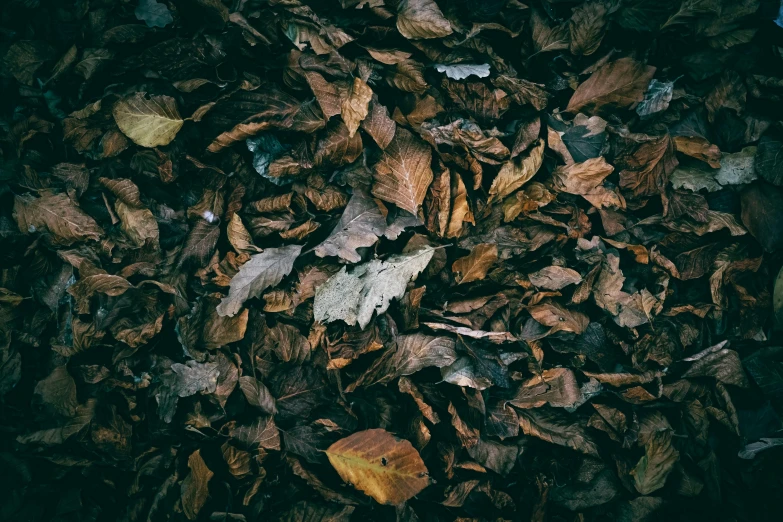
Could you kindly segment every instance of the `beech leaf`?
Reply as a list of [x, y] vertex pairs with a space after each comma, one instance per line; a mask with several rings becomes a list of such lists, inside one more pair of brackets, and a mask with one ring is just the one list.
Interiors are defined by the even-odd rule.
[[245, 301], [253, 297], [260, 297], [263, 291], [280, 283], [284, 277], [290, 273], [296, 260], [303, 247], [299, 245], [290, 245], [284, 247], [267, 249], [261, 253], [253, 255], [249, 261], [242, 266], [237, 274], [232, 278], [228, 296], [222, 299], [217, 308], [218, 314], [222, 316], [234, 316], [241, 308]]
[[326, 323], [341, 319], [350, 325], [358, 323], [363, 330], [369, 324], [374, 312], [381, 314], [387, 310], [393, 298], [401, 298], [405, 292], [406, 285], [427, 267], [435, 251], [430, 246], [412, 253], [393, 256], [386, 261], [374, 260], [357, 266], [350, 273], [344, 268], [316, 289], [314, 308], [314, 320]]
[[419, 454], [407, 440], [399, 440], [383, 429], [371, 429], [355, 433], [331, 445], [326, 451], [328, 459], [341, 478], [369, 496], [381, 504], [398, 505], [408, 500], [420, 492], [430, 484], [427, 469]]
[[111, 110], [117, 124], [121, 131], [136, 144], [145, 147], [155, 147], [167, 145], [173, 140], [183, 125], [184, 121], [178, 113], [175, 100], [168, 96], [160, 96], [154, 95], [147, 98], [146, 93], [138, 92], [132, 96], [118, 101]]

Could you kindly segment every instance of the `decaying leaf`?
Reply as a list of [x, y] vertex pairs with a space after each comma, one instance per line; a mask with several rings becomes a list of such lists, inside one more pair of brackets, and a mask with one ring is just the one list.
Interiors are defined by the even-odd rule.
[[266, 249], [263, 253], [253, 255], [250, 260], [242, 266], [237, 274], [231, 279], [229, 295], [223, 299], [216, 309], [220, 316], [233, 316], [239, 311], [246, 300], [251, 298], [260, 296], [265, 289], [275, 286], [281, 282], [283, 278], [291, 272], [294, 263], [303, 248], [299, 245], [291, 245], [284, 247]]
[[410, 254], [394, 256], [385, 261], [374, 260], [356, 267], [350, 273], [344, 268], [315, 290], [314, 314], [316, 321], [327, 322], [342, 320], [350, 325], [358, 323], [363, 330], [370, 321], [374, 312], [383, 313], [388, 309], [392, 299], [402, 297], [407, 283], [424, 270], [432, 258], [434, 251], [430, 246]]
[[344, 481], [348, 482], [380, 503], [395, 505], [403, 503], [417, 494], [429, 485], [428, 471], [418, 453], [408, 441], [395, 439], [391, 434], [381, 429], [372, 429], [356, 433], [336, 442], [325, 451], [329, 461]]

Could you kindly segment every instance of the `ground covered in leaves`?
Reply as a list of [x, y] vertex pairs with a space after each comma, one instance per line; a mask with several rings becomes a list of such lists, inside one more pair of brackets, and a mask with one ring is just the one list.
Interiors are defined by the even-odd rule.
[[0, 519], [24, 521], [618, 521], [779, 521], [783, 480], [783, 355], [775, 316], [783, 307], [783, 280], [775, 290], [783, 243], [783, 11], [775, 0], [4, 0], [0, 20]]

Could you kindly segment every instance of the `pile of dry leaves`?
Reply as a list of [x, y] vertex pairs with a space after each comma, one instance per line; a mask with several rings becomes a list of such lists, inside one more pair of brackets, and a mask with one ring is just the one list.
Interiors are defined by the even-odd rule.
[[0, 519], [32, 521], [610, 521], [780, 521], [783, 480], [783, 354], [774, 314], [783, 307], [783, 282], [774, 290], [783, 244], [783, 13], [776, 0], [4, 0], [0, 20]]

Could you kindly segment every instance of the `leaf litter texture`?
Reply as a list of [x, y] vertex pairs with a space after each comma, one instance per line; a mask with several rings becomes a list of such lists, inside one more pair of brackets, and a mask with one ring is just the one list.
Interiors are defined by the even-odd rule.
[[208, 520], [691, 520], [697, 519], [778, 520], [783, 372], [780, 333], [783, 200], [780, 22], [775, 2], [708, 0], [674, 2], [414, 0], [246, 2], [133, 0], [116, 9], [94, 2], [59, 5], [44, 1], [12, 1], [2, 10], [0, 164], [0, 396], [3, 519]]

